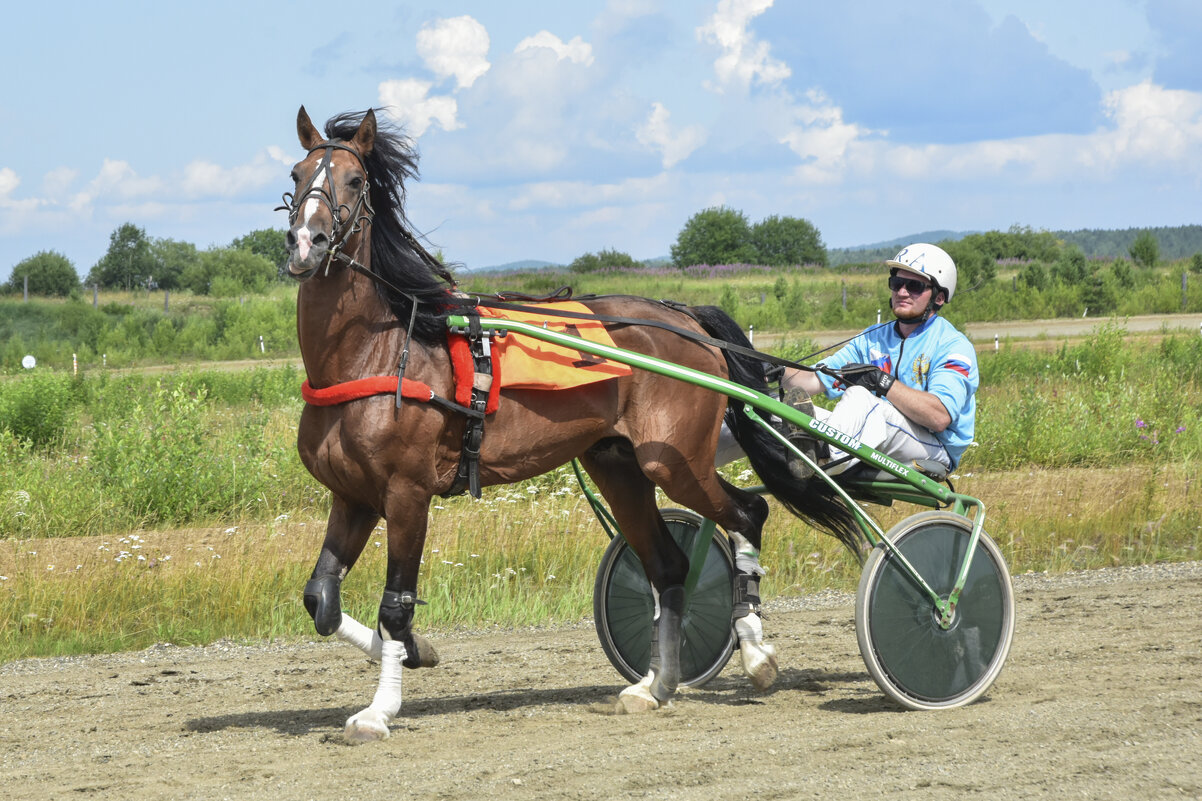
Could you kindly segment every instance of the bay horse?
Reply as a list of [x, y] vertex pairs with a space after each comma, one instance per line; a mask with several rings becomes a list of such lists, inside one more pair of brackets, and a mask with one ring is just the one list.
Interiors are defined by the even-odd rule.
[[[622, 691], [618, 701], [628, 712], [654, 709], [671, 699], [678, 683], [681, 614], [688, 561], [670, 535], [655, 502], [657, 485], [674, 501], [720, 524], [736, 549], [735, 614], [744, 668], [758, 687], [769, 686], [777, 674], [774, 647], [764, 642], [758, 611], [758, 551], [768, 507], [764, 498], [726, 483], [716, 473], [713, 458], [728, 398], [710, 390], [636, 369], [630, 374], [563, 391], [503, 389], [496, 410], [488, 414], [479, 456], [479, 485], [508, 484], [542, 474], [578, 457], [605, 499], [650, 582], [657, 606], [648, 676]], [[404, 209], [405, 181], [417, 177], [416, 154], [406, 136], [377, 122], [374, 111], [338, 115], [327, 122], [323, 137], [301, 106], [296, 131], [307, 155], [293, 168], [294, 191], [284, 196], [290, 219], [287, 271], [298, 283], [298, 335], [309, 388], [321, 390], [366, 377], [396, 375], [404, 353], [404, 380], [421, 382], [440, 398], [453, 398], [452, 357], [448, 353], [446, 316], [464, 311], [452, 274], [422, 248], [410, 231]], [[306, 404], [298, 426], [298, 451], [306, 467], [333, 495], [322, 549], [304, 593], [304, 604], [320, 636], [338, 635], [380, 661], [380, 679], [372, 702], [345, 722], [345, 735], [350, 742], [385, 738], [400, 709], [402, 667], [433, 666], [438, 658], [430, 644], [413, 630], [418, 578], [432, 497], [449, 491], [457, 476], [467, 418], [452, 405], [402, 401], [399, 392], [329, 405]], [[848, 543], [858, 536], [851, 513], [820, 486], [788, 484], [783, 447], [749, 421], [735, 423], [735, 434], [768, 488], [792, 510]], [[616, 346], [752, 385], [763, 383], [763, 366], [656, 327], [625, 324], [610, 329]], [[386, 521], [387, 568], [375, 631], [340, 610], [340, 583], [358, 559], [381, 517]], [[617, 296], [584, 300], [591, 312], [741, 336], [736, 325], [718, 309], [688, 311], [644, 298]]]

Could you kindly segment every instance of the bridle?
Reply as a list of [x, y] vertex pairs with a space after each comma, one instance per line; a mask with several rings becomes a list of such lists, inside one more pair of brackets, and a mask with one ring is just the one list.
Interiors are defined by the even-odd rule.
[[[369, 195], [370, 187], [369, 175], [365, 161], [357, 150], [333, 139], [309, 149], [308, 154], [324, 149], [322, 160], [305, 185], [297, 194], [285, 192], [282, 197], [284, 204], [275, 210], [288, 210], [289, 227], [294, 227], [303, 205], [312, 197], [317, 199], [330, 210], [332, 220], [331, 241], [325, 262], [327, 274], [332, 260], [354, 260], [340, 251], [346, 242], [372, 221], [374, 214]], [[336, 186], [330, 168], [334, 150], [350, 152], [358, 160], [365, 176], [362, 188], [351, 206], [339, 201]], [[325, 175], [322, 185], [315, 184], [318, 175]]]

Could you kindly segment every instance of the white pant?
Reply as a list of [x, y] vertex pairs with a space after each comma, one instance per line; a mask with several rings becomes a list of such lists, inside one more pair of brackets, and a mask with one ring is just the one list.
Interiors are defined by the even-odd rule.
[[[945, 448], [932, 431], [912, 421], [885, 399], [879, 398], [864, 387], [850, 386], [831, 412], [815, 406], [815, 417], [904, 464], [920, 459], [934, 460], [950, 468], [950, 458]], [[829, 470], [835, 475], [856, 464], [856, 459]], [[842, 458], [847, 454], [831, 446], [831, 462]]]
[[[815, 405], [814, 417], [906, 465], [916, 459], [932, 459], [950, 468], [950, 457], [934, 433], [904, 416], [895, 406], [860, 386], [850, 386], [831, 412]], [[724, 422], [719, 440], [715, 463], [720, 466], [736, 460], [744, 455]], [[838, 474], [859, 462], [853, 459], [830, 470], [830, 474]], [[831, 446], [831, 462], [845, 457], [844, 452]]]

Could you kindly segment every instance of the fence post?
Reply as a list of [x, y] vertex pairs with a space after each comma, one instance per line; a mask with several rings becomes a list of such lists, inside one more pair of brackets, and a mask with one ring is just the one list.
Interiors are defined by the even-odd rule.
[[169, 313], [169, 290], [164, 290], [164, 312], [165, 314]]
[[93, 284], [93, 305], [94, 309], [98, 307], [98, 284]]
[[28, 288], [29, 278], [28, 274], [24, 276], [23, 285], [23, 301], [27, 303], [29, 299], [29, 293]]
[[1182, 295], [1181, 306], [1183, 312], [1187, 310], [1187, 278], [1188, 274], [1184, 269], [1182, 273], [1181, 284]]

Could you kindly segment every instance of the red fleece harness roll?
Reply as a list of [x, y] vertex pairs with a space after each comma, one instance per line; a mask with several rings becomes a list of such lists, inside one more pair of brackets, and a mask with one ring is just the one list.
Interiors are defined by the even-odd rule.
[[[332, 406], [376, 395], [396, 395], [398, 378], [394, 375], [363, 378], [334, 385], [326, 388], [314, 389], [306, 378], [302, 385], [301, 394], [305, 402], [315, 406]], [[470, 405], [474, 370], [473, 362], [467, 338], [461, 335], [449, 334], [448, 338], [453, 369], [455, 402], [462, 406]], [[401, 387], [401, 397], [422, 402], [430, 402], [436, 395], [426, 383], [404, 378]], [[494, 352], [492, 359], [493, 380], [484, 414], [492, 414], [498, 408], [500, 385], [500, 364]]]

